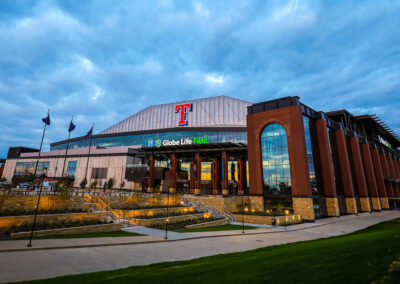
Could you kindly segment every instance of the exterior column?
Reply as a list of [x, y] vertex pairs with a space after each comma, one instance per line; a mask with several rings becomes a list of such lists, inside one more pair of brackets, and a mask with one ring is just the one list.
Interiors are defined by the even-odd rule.
[[379, 157], [379, 153], [377, 149], [375, 148], [371, 149], [373, 163], [374, 165], [375, 175], [377, 183], [379, 195], [381, 203], [381, 208], [384, 209], [390, 209], [389, 204], [387, 196], [382, 167]]
[[212, 180], [213, 190], [213, 194], [218, 195], [219, 193], [219, 174], [218, 159], [216, 158], [214, 158], [212, 164]]
[[[390, 176], [389, 175], [389, 171], [386, 156], [384, 152], [380, 152], [380, 159], [384, 177]], [[385, 182], [386, 190], [387, 195], [388, 199], [394, 199], [394, 194], [392, 184], [389, 182]]]
[[[391, 179], [392, 178], [396, 178], [397, 174], [397, 170], [395, 167], [395, 163], [393, 157], [392, 158], [389, 154], [387, 157], [389, 169]], [[392, 182], [393, 191], [394, 193], [394, 197], [397, 199], [399, 199], [400, 195], [399, 191], [398, 186], [396, 183]]]
[[337, 197], [335, 180], [334, 173], [332, 157], [331, 153], [329, 137], [328, 136], [326, 120], [322, 118], [316, 121], [316, 125], [320, 157], [321, 161], [321, 166], [323, 183], [325, 194], [325, 199], [327, 208], [327, 212], [328, 216], [340, 216], [340, 215]]
[[356, 181], [358, 193], [358, 196], [360, 200], [361, 207], [361, 211], [366, 212], [371, 211], [368, 194], [367, 186], [363, 167], [361, 153], [359, 143], [357, 138], [355, 137], [351, 137], [350, 140], [350, 145], [352, 153], [353, 158], [353, 162], [356, 176]]
[[169, 191], [170, 193], [174, 193], [176, 192], [177, 178], [177, 158], [175, 154], [174, 153], [171, 157], [170, 174], [170, 184]]
[[150, 193], [154, 192], [154, 179], [155, 167], [154, 169], [155, 163], [155, 158], [152, 154], [149, 158], [149, 181], [147, 189], [147, 192]]
[[364, 159], [364, 163], [366, 172], [366, 178], [368, 183], [369, 193], [372, 203], [372, 209], [376, 211], [381, 211], [381, 207], [379, 197], [376, 179], [373, 165], [372, 160], [369, 144], [363, 142], [361, 146]]
[[227, 196], [229, 195], [228, 178], [228, 158], [229, 158], [226, 152], [223, 152], [222, 155], [221, 165], [222, 171], [222, 178], [221, 176], [222, 184], [222, 194], [223, 196]]
[[348, 150], [347, 149], [346, 139], [345, 134], [343, 129], [339, 129], [335, 131], [335, 137], [336, 141], [339, 160], [340, 170], [343, 186], [347, 213], [352, 214], [357, 213], [357, 208], [354, 190], [353, 180], [351, 170]]
[[192, 158], [191, 162], [190, 173], [190, 185], [189, 183], [190, 187], [190, 193], [192, 194], [194, 193], [195, 183], [194, 166], [195, 162]]
[[243, 158], [241, 157], [239, 157], [237, 161], [238, 165], [238, 195], [244, 195], [244, 167]]
[[201, 155], [198, 153], [196, 153], [195, 156], [195, 164], [194, 168], [195, 168], [194, 174], [195, 180], [195, 187], [194, 192], [196, 195], [200, 195], [201, 193]]

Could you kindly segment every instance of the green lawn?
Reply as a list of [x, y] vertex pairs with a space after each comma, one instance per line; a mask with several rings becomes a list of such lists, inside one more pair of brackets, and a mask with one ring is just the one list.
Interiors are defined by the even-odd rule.
[[[129, 232], [121, 231], [117, 231], [113, 232], [93, 233], [80, 234], [64, 235], [59, 235], [40, 237], [34, 237], [34, 239], [32, 240], [39, 239], [62, 239], [83, 238], [89, 238], [108, 237], [112, 237], [133, 236], [141, 236], [141, 234]], [[28, 238], [23, 238], [26, 239], [30, 239]]]
[[[185, 228], [183, 229], [176, 230], [174, 231], [184, 233], [197, 232], [201, 232], [220, 231], [241, 230], [242, 230], [242, 225], [223, 225], [225, 226], [220, 226], [201, 228]], [[245, 231], [248, 230], [256, 229], [259, 227], [248, 226], [244, 226]]]
[[39, 283], [250, 283], [369, 283], [373, 282], [380, 283], [400, 283], [400, 218], [393, 221], [382, 223], [358, 232], [344, 236], [296, 243], [264, 248], [246, 252], [221, 255], [201, 258], [189, 261], [171, 262], [123, 269], [71, 276], [62, 277], [41, 281], [35, 281]]

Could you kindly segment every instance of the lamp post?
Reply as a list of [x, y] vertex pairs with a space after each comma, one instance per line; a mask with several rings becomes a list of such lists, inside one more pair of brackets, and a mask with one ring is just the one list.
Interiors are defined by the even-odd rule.
[[242, 198], [242, 233], [245, 233], [244, 228], [244, 193], [243, 191]]
[[39, 207], [40, 202], [41, 194], [43, 187], [44, 179], [46, 175], [47, 171], [47, 169], [45, 166], [44, 171], [44, 172], [42, 176], [42, 182], [40, 187], [38, 199], [36, 208], [33, 222], [30, 237], [29, 242], [27, 246], [30, 247], [32, 247], [32, 239], [35, 226], [36, 222], [37, 215]]
[[169, 197], [170, 191], [168, 187], [167, 198], [167, 213], [165, 225], [165, 238], [163, 238], [167, 240], [168, 238], [168, 230], [169, 214]]

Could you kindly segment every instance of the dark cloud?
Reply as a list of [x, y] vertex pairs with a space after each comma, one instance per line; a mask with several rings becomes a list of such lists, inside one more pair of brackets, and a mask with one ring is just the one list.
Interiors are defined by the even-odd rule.
[[38, 147], [42, 126], [40, 118], [45, 116], [47, 109], [51, 109], [52, 123], [47, 132], [45, 144], [67, 138], [66, 129], [73, 114], [77, 126], [72, 135], [84, 135], [94, 121], [98, 132], [152, 104], [223, 94], [256, 102], [284, 96], [299, 96], [314, 109], [329, 110], [345, 107], [355, 114], [375, 113], [400, 134], [400, 28], [400, 5], [397, 1], [331, 1], [108, 1], [36, 1], [34, 6], [24, 1], [0, 1], [0, 118], [2, 122], [0, 132], [0, 157], [5, 156], [9, 146], [16, 145]]

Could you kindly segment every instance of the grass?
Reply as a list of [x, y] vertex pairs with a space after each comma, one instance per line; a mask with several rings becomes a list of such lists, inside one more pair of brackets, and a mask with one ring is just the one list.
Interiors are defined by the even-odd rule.
[[[35, 240], [42, 239], [63, 239], [84, 238], [90, 238], [109, 237], [113, 237], [134, 236], [142, 236], [142, 234], [135, 233], [131, 232], [119, 231], [114, 232], [91, 233], [75, 234], [69, 235], [58, 235], [50, 236], [36, 237], [32, 238]], [[11, 240], [15, 240], [28, 239], [30, 238], [23, 238], [19, 239], [8, 239]]]
[[[209, 227], [201, 228], [187, 228], [175, 230], [175, 232], [185, 233], [196, 232], [203, 232], [222, 231], [241, 230], [243, 229], [242, 225], [224, 225], [222, 226]], [[248, 226], [244, 226], [244, 229], [247, 230], [257, 229], [259, 227]]]
[[61, 277], [45, 280], [34, 281], [33, 283], [189, 283], [330, 283], [400, 283], [400, 219], [379, 224], [349, 235], [263, 248], [251, 251], [205, 257], [189, 261], [167, 262], [153, 265], [132, 267], [123, 269], [70, 276]]

